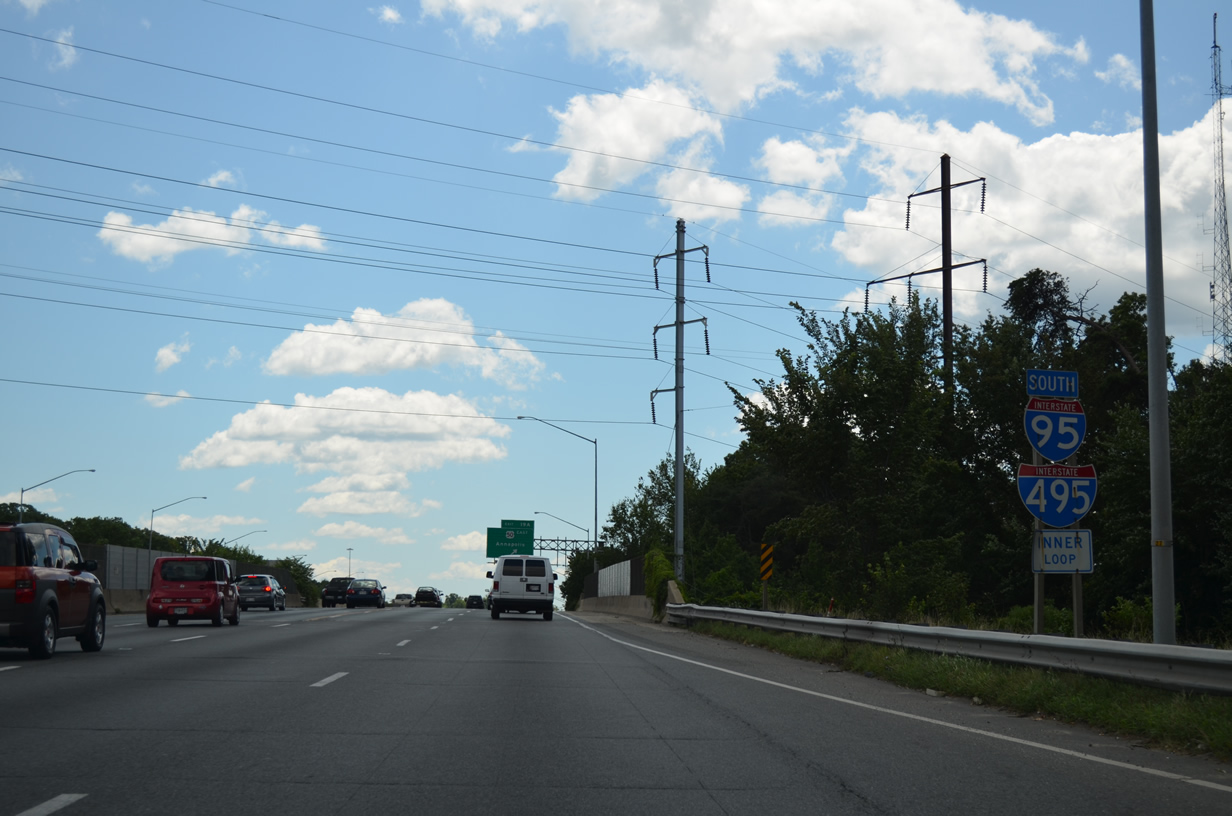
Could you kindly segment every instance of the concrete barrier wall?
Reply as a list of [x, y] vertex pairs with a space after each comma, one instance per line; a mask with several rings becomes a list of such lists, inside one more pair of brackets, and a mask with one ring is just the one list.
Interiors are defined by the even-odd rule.
[[620, 615], [639, 618], [649, 620], [653, 619], [653, 608], [649, 598], [642, 596], [629, 596], [612, 596], [582, 599], [579, 605], [581, 612], [595, 612]]
[[626, 561], [599, 570], [598, 597], [618, 596], [630, 596], [630, 562]]

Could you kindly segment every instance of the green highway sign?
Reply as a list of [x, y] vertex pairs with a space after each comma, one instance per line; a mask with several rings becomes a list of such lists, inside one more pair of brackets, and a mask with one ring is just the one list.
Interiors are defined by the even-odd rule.
[[534, 555], [534, 520], [502, 520], [500, 528], [487, 528], [487, 539], [486, 558], [497, 558], [503, 555]]

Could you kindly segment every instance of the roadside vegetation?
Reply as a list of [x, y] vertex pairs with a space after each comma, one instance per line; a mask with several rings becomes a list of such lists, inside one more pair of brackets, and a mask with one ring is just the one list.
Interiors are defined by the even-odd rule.
[[1232, 698], [1181, 693], [1070, 673], [1003, 665], [977, 660], [867, 644], [848, 643], [820, 636], [773, 632], [744, 626], [712, 622], [696, 622], [690, 631], [763, 648], [803, 660], [834, 665], [843, 669], [887, 680], [902, 686], [971, 700], [973, 704], [997, 707], [1028, 716], [1085, 724], [1106, 734], [1142, 742], [1153, 747], [1192, 754], [1210, 754], [1225, 762], [1232, 761]]
[[[759, 561], [762, 544], [774, 546], [770, 608], [885, 621], [976, 626], [1030, 631], [1033, 577], [1030, 562], [1034, 521], [1017, 494], [1016, 467], [1033, 459], [1024, 427], [1026, 369], [1076, 371], [1088, 432], [1075, 458], [1098, 472], [1098, 494], [1080, 526], [1092, 530], [1095, 571], [1082, 579], [1085, 635], [1150, 639], [1151, 538], [1145, 295], [1124, 293], [1102, 314], [1086, 305], [1091, 292], [1073, 296], [1061, 274], [1035, 269], [1010, 284], [1005, 313], [954, 331], [954, 391], [946, 393], [939, 307], [916, 294], [875, 313], [845, 311], [834, 320], [796, 306], [804, 347], [778, 350], [780, 376], [755, 381], [757, 390], [731, 388], [734, 418], [746, 434], [738, 449], [707, 470], [690, 451], [685, 460], [684, 570], [678, 582], [687, 600], [708, 605], [761, 608]], [[1195, 361], [1177, 369], [1169, 356], [1171, 469], [1177, 642], [1228, 646], [1232, 632], [1232, 365]], [[654, 553], [673, 559], [674, 461], [659, 461], [608, 514], [600, 548], [574, 553], [562, 591], [573, 609], [591, 569]], [[1046, 578], [1047, 632], [1070, 632], [1071, 582], [1068, 576]], [[661, 561], [647, 561], [646, 581], [660, 587]]]

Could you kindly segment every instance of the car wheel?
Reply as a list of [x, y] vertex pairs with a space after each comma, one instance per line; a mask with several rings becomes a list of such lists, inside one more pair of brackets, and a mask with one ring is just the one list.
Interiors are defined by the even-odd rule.
[[495, 620], [499, 620], [500, 615], [499, 611], [495, 606], [491, 608], [491, 618]]
[[240, 617], [241, 607], [237, 604], [235, 608], [235, 612], [228, 620], [228, 624], [234, 626], [238, 625], [240, 621]]
[[211, 624], [216, 627], [222, 626], [224, 619], [224, 602], [220, 600], [217, 610], [213, 617], [211, 619]]
[[86, 652], [97, 652], [101, 650], [105, 639], [105, 606], [101, 603], [96, 603], [87, 619], [86, 631], [78, 637], [82, 650]]
[[50, 607], [45, 607], [42, 612], [41, 623], [36, 639], [29, 647], [29, 652], [34, 658], [45, 659], [52, 657], [55, 651], [57, 631], [57, 619], [55, 611]]
[[543, 613], [543, 617], [544, 621], [551, 621], [553, 618], [553, 610], [549, 609]]
[[248, 607], [247, 606], [243, 606], [239, 608], [243, 611], [247, 611], [248, 609]]
[[167, 622], [169, 626], [175, 626], [179, 624], [179, 619], [174, 617], [168, 617]]
[[286, 611], [286, 605], [285, 596], [281, 601], [280, 606], [280, 610], [282, 611]]
[[349, 609], [353, 609], [354, 607], [352, 603], [348, 602], [346, 605], [346, 608]]
[[269, 608], [269, 612], [273, 612], [277, 611], [277, 602], [272, 599]]
[[150, 628], [156, 628], [159, 623], [159, 618], [152, 616], [147, 615], [147, 626]]

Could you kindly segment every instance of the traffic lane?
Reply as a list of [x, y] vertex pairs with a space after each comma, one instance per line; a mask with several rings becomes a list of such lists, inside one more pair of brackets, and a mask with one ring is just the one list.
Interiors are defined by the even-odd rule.
[[[1232, 783], [1227, 766], [1207, 758], [1182, 756], [1135, 747], [1131, 742], [1041, 718], [1026, 718], [972, 704], [966, 700], [933, 697], [860, 676], [675, 629], [592, 615], [583, 621], [598, 633], [623, 641], [652, 661], [724, 711], [741, 711], [741, 716], [794, 751], [816, 759], [877, 805], [910, 800], [918, 802], [922, 812], [975, 809], [1003, 812], [1063, 812], [1072, 805], [1102, 812], [1113, 803], [1117, 812], [1143, 807], [1145, 812], [1184, 812], [1185, 807], [1226, 809], [1232, 805]], [[647, 716], [669, 715], [677, 701], [647, 696]], [[894, 768], [889, 778], [875, 769]], [[1037, 802], [1046, 789], [1050, 803]]]
[[779, 753], [770, 757], [746, 754], [747, 728], [697, 709], [687, 690], [677, 688], [643, 660], [631, 672], [628, 650], [607, 644], [579, 627], [514, 615], [507, 621], [465, 620], [448, 642], [461, 644], [477, 636], [480, 644], [454, 681], [441, 688], [415, 725], [415, 737], [381, 763], [374, 776], [389, 781], [357, 790], [353, 804], [364, 809], [395, 809], [409, 800], [423, 807], [478, 808], [528, 814], [566, 801], [569, 812], [623, 813], [666, 806], [681, 814], [733, 812], [721, 801], [726, 795], [702, 783], [703, 769], [690, 767], [671, 740], [663, 738], [662, 724], [645, 715], [638, 700], [650, 690], [671, 690], [681, 698], [675, 716], [693, 723], [692, 739], [713, 738], [732, 751], [731, 763], [755, 766], [760, 808], [804, 812], [872, 813], [865, 804], [838, 785], [817, 786], [797, 758]]

